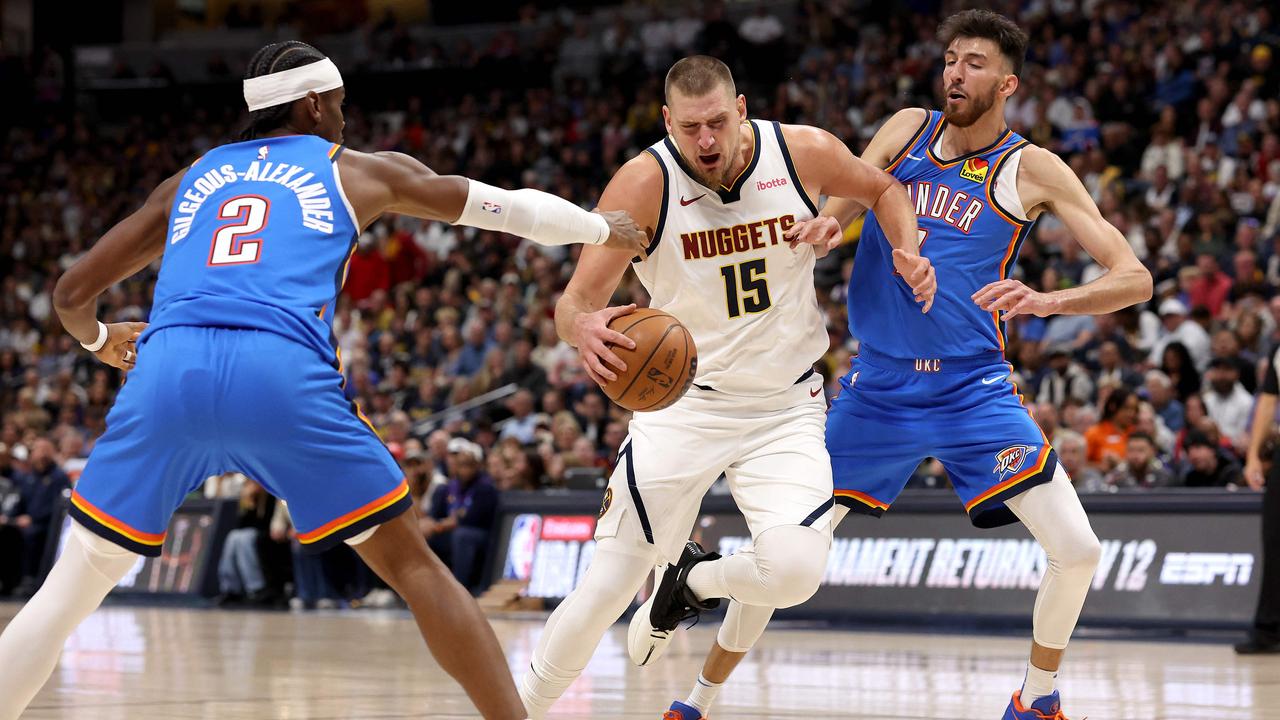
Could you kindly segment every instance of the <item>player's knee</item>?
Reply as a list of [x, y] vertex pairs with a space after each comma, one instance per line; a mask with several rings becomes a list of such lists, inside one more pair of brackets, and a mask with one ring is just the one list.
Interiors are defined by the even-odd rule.
[[1098, 566], [1101, 555], [1101, 545], [1095, 533], [1090, 530], [1072, 536], [1070, 542], [1059, 548], [1054, 548], [1052, 552], [1048, 552], [1051, 563], [1059, 568], [1061, 572], [1069, 574], [1087, 574], [1091, 576]]
[[822, 534], [808, 527], [791, 526], [772, 529], [763, 534], [756, 543], [757, 561], [762, 580], [774, 607], [785, 608], [800, 604], [808, 600], [817, 591], [825, 572], [829, 544]]

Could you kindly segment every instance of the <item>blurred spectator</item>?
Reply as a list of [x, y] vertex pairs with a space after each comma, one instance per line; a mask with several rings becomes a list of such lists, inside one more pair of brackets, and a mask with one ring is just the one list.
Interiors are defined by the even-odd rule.
[[1124, 461], [1115, 467], [1106, 477], [1106, 481], [1110, 486], [1121, 489], [1141, 489], [1170, 487], [1173, 483], [1173, 474], [1158, 456], [1155, 441], [1151, 436], [1143, 432], [1135, 432], [1129, 435], [1126, 445]]
[[1129, 435], [1136, 421], [1139, 405], [1139, 398], [1126, 387], [1115, 387], [1110, 389], [1103, 404], [1102, 420], [1086, 432], [1087, 460], [1091, 465], [1107, 471], [1113, 468], [1125, 458]]
[[1068, 473], [1077, 492], [1084, 493], [1100, 492], [1106, 490], [1106, 483], [1101, 473], [1088, 464], [1086, 454], [1086, 441], [1082, 435], [1072, 430], [1062, 429], [1056, 436], [1056, 449], [1059, 461]]
[[1093, 395], [1094, 384], [1084, 367], [1072, 359], [1070, 347], [1060, 345], [1052, 348], [1049, 352], [1049, 363], [1037, 384], [1036, 399], [1060, 406], [1069, 399], [1087, 402]]
[[520, 389], [512, 397], [508, 405], [512, 415], [504, 424], [499, 436], [504, 439], [512, 438], [523, 445], [532, 445], [535, 440], [535, 432], [540, 424], [545, 424], [545, 417], [534, 413], [534, 395], [529, 389]]
[[1188, 487], [1222, 487], [1241, 484], [1242, 477], [1240, 465], [1215, 443], [1210, 436], [1200, 432], [1192, 432], [1186, 440], [1187, 463], [1182, 478], [1182, 484]]
[[65, 472], [57, 465], [54, 443], [41, 437], [32, 444], [28, 462], [23, 463], [28, 469], [15, 471], [14, 478], [18, 493], [17, 502], [4, 515], [0, 515], [0, 524], [11, 525], [19, 531], [22, 543], [22, 584], [18, 590], [20, 595], [34, 590], [55, 517], [55, 512], [63, 495], [70, 490], [71, 483]]
[[422, 530], [432, 549], [452, 570], [459, 582], [473, 592], [478, 591], [484, 580], [480, 577], [491, 531], [496, 519], [498, 492], [489, 477], [481, 471], [483, 452], [479, 446], [463, 438], [453, 438], [448, 444], [450, 471], [448, 483], [438, 488], [432, 496], [428, 515], [421, 519]]
[[1164, 363], [1165, 349], [1171, 344], [1177, 343], [1189, 354], [1197, 371], [1203, 370], [1207, 366], [1210, 356], [1210, 338], [1202, 327], [1189, 319], [1189, 315], [1186, 305], [1174, 298], [1169, 298], [1162, 301], [1159, 306], [1159, 313], [1162, 324], [1162, 330], [1151, 354], [1152, 363]]
[[1253, 405], [1253, 398], [1239, 381], [1237, 365], [1224, 357], [1212, 361], [1205, 376], [1208, 386], [1202, 394], [1207, 414], [1213, 420], [1230, 444], [1242, 454], [1247, 445], [1247, 429]]
[[270, 527], [276, 502], [258, 483], [247, 479], [242, 485], [239, 501], [239, 511], [235, 528], [230, 531], [225, 539], [218, 567], [218, 573], [220, 594], [217, 604], [226, 604], [242, 600], [257, 605], [268, 604], [274, 599], [268, 595], [266, 577], [259, 549], [260, 542], [270, 538]]
[[1171, 342], [1164, 347], [1161, 356], [1160, 369], [1164, 375], [1170, 379], [1175, 387], [1178, 399], [1186, 403], [1189, 397], [1199, 392], [1201, 386], [1200, 375], [1186, 347], [1181, 342]]
[[1145, 376], [1144, 391], [1153, 408], [1168, 429], [1176, 433], [1182, 429], [1184, 422], [1184, 415], [1185, 411], [1182, 403], [1175, 397], [1173, 384], [1168, 375], [1159, 370], [1149, 370]]

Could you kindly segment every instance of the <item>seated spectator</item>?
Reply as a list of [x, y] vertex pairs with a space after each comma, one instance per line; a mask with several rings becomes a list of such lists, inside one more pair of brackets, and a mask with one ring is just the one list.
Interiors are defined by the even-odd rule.
[[299, 541], [285, 502], [278, 502], [270, 522], [270, 538], [277, 543], [288, 543], [291, 552], [294, 586], [294, 596], [288, 601], [291, 610], [331, 609], [338, 607], [344, 600], [329, 578], [324, 557], [332, 551], [321, 553], [304, 552]]
[[60, 499], [71, 487], [70, 480], [58, 464], [53, 443], [44, 437], [32, 443], [27, 470], [15, 473], [15, 482], [19, 492], [18, 501], [8, 517], [0, 517], [0, 523], [11, 524], [19, 530], [22, 540], [22, 584], [18, 591], [20, 595], [34, 591]]
[[269, 595], [267, 580], [259, 551], [259, 542], [268, 537], [276, 499], [269, 494], [254, 480], [245, 480], [241, 489], [236, 527], [230, 531], [225, 539], [218, 567], [220, 596], [214, 601], [221, 605], [243, 600], [256, 605], [270, 604], [274, 599]]
[[487, 461], [488, 472], [500, 492], [536, 490], [538, 485], [528, 454], [515, 438], [507, 438], [498, 442], [490, 452]]
[[1056, 449], [1059, 461], [1070, 477], [1078, 493], [1102, 492], [1108, 488], [1101, 473], [1088, 464], [1086, 458], [1086, 443], [1084, 437], [1073, 430], [1063, 429], [1057, 434]]
[[1085, 435], [1087, 446], [1087, 461], [1094, 466], [1107, 470], [1115, 467], [1125, 456], [1128, 437], [1136, 420], [1139, 407], [1139, 398], [1126, 387], [1113, 387], [1103, 402], [1102, 420], [1088, 430]]
[[1174, 396], [1174, 386], [1168, 375], [1159, 370], [1151, 370], [1146, 373], [1144, 387], [1146, 396], [1156, 413], [1171, 432], [1178, 433], [1182, 428], [1185, 421], [1185, 410], [1183, 404]]
[[1167, 487], [1173, 484], [1173, 474], [1157, 455], [1155, 442], [1151, 436], [1145, 433], [1136, 431], [1129, 435], [1126, 447], [1125, 460], [1107, 475], [1106, 480], [1110, 486], [1121, 489], [1139, 489]]
[[431, 499], [428, 515], [421, 520], [422, 531], [432, 549], [449, 565], [458, 581], [474, 593], [481, 589], [483, 565], [497, 511], [498, 493], [489, 477], [481, 472], [482, 450], [478, 445], [464, 438], [453, 438], [448, 445], [450, 474], [448, 483], [437, 489]]
[[535, 413], [534, 396], [530, 390], [522, 388], [514, 394], [507, 405], [513, 416], [504, 422], [499, 437], [505, 439], [511, 437], [523, 445], [532, 445], [536, 440], [535, 432], [538, 426], [545, 422], [545, 418], [539, 414]]
[[1060, 406], [1069, 398], [1087, 402], [1093, 395], [1094, 385], [1087, 372], [1081, 365], [1072, 359], [1070, 347], [1059, 345], [1051, 348], [1048, 353], [1049, 359], [1048, 365], [1039, 378], [1035, 396], [1040, 402], [1050, 402]]
[[1238, 462], [1227, 453], [1206, 434], [1199, 432], [1192, 432], [1188, 437], [1186, 443], [1187, 460], [1183, 471], [1182, 484], [1187, 487], [1223, 487], [1240, 484], [1242, 480], [1242, 472]]
[[1164, 347], [1160, 354], [1160, 370], [1172, 381], [1178, 399], [1185, 404], [1190, 396], [1199, 392], [1201, 386], [1200, 375], [1190, 354], [1185, 346], [1179, 342], [1171, 342]]
[[1215, 422], [1237, 453], [1245, 451], [1248, 444], [1247, 427], [1252, 416], [1253, 398], [1239, 381], [1238, 365], [1226, 358], [1216, 358], [1211, 363], [1205, 376], [1208, 386], [1202, 394], [1207, 414]]

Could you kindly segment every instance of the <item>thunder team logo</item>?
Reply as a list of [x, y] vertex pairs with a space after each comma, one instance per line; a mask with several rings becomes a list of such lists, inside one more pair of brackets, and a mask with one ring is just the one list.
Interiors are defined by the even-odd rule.
[[1035, 451], [1034, 447], [1026, 445], [1015, 445], [1004, 449], [995, 455], [996, 463], [993, 473], [997, 475], [1000, 481], [1017, 473], [1023, 466], [1026, 460]]

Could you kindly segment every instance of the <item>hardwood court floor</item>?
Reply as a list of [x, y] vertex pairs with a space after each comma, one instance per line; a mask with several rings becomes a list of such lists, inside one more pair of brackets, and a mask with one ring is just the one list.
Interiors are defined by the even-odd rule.
[[[60, 667], [24, 717], [30, 720], [237, 720], [244, 719], [309, 720], [476, 717], [465, 696], [430, 659], [407, 612], [374, 611], [297, 614], [116, 607], [95, 613], [70, 639]], [[712, 717], [716, 720], [779, 718], [856, 718], [862, 720], [997, 720], [1023, 672], [1027, 642], [1004, 637], [874, 633], [782, 629], [771, 631], [723, 692]], [[1073, 720], [1280, 720], [1280, 658], [1236, 658], [1226, 645], [1084, 640], [1073, 643], [1061, 685]], [[657, 719], [673, 697], [685, 697], [715, 628], [709, 623], [679, 634], [663, 662], [643, 670], [630, 666], [625, 653], [625, 624], [613, 627], [586, 672], [556, 708], [551, 717]], [[494, 622], [514, 669], [523, 670], [543, 625], [542, 616]], [[0, 604], [0, 625], [8, 622], [19, 606]]]

